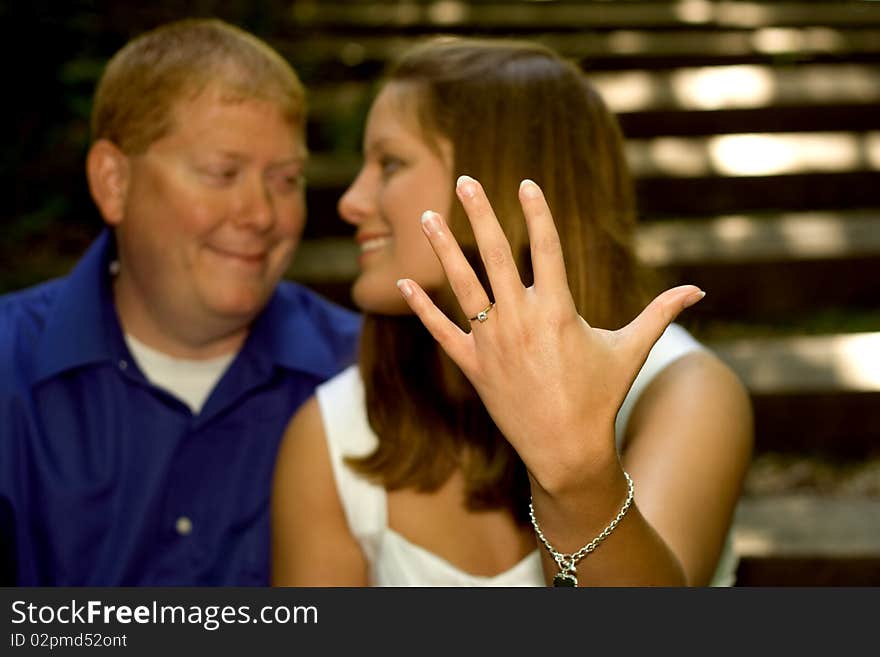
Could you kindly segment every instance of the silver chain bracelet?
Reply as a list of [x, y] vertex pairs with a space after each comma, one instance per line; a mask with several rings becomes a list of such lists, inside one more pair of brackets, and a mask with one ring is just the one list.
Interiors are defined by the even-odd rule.
[[598, 545], [610, 535], [628, 511], [634, 499], [634, 487], [632, 479], [628, 473], [623, 471], [628, 484], [628, 491], [626, 500], [617, 515], [603, 531], [590, 542], [572, 554], [563, 554], [554, 549], [543, 533], [536, 518], [531, 498], [529, 505], [529, 514], [535, 533], [558, 565], [560, 572], [554, 576], [553, 585], [557, 587], [578, 587], [578, 581], [576, 575], [576, 564], [588, 554], [595, 550]]

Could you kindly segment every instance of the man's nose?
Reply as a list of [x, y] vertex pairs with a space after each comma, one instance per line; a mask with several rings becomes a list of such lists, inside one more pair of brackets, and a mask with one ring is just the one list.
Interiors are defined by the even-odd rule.
[[236, 223], [242, 226], [246, 226], [261, 231], [267, 230], [274, 224], [276, 215], [274, 202], [267, 182], [259, 176], [253, 175], [243, 181], [239, 206], [236, 218]]

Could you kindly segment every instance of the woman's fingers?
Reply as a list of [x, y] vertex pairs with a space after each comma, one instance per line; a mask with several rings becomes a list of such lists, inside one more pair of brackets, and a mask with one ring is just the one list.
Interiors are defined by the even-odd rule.
[[621, 336], [628, 348], [632, 350], [643, 362], [653, 346], [666, 329], [684, 309], [698, 302], [705, 296], [705, 292], [693, 285], [685, 285], [667, 290], [659, 295], [634, 319], [626, 326], [620, 330]]
[[457, 193], [471, 224], [495, 299], [505, 298], [516, 299], [518, 294], [523, 288], [508, 241], [480, 184], [468, 176], [459, 176], [456, 186]]
[[472, 317], [488, 306], [490, 301], [487, 294], [472, 268], [462, 252], [458, 243], [439, 214], [429, 210], [423, 213], [421, 220], [423, 229], [435, 253], [440, 261], [452, 289], [467, 317]]
[[437, 307], [421, 287], [409, 279], [399, 279], [396, 284], [410, 308], [422, 322], [433, 338], [437, 341], [450, 357], [466, 374], [471, 371], [471, 367], [474, 361], [473, 342], [466, 334], [441, 311]]
[[549, 207], [540, 187], [531, 180], [525, 179], [520, 185], [519, 196], [526, 221], [529, 238], [535, 286], [538, 290], [550, 294], [569, 294], [562, 249], [558, 233]]

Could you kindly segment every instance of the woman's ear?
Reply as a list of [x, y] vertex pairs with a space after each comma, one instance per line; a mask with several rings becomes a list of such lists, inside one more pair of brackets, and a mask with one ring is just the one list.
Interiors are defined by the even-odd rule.
[[124, 219], [124, 211], [129, 179], [130, 165], [128, 156], [109, 140], [99, 139], [90, 147], [86, 161], [86, 170], [90, 193], [106, 223], [111, 226], [117, 226]]

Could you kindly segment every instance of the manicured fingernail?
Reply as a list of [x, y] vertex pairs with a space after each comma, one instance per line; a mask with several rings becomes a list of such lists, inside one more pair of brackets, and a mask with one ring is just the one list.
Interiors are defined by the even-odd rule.
[[684, 308], [687, 308], [695, 304], [699, 301], [704, 298], [706, 294], [705, 291], [699, 290], [687, 297], [684, 304]]
[[538, 198], [540, 194], [540, 191], [537, 185], [532, 180], [528, 179], [524, 179], [520, 185], [520, 193], [527, 198], [531, 199]]
[[426, 234], [431, 235], [438, 235], [441, 233], [440, 229], [439, 216], [432, 211], [428, 210], [421, 215], [421, 224]]
[[400, 279], [396, 281], [397, 286], [403, 295], [408, 299], [412, 294], [412, 288], [408, 280], [404, 279]]
[[476, 181], [472, 178], [466, 175], [463, 175], [458, 178], [456, 185], [458, 191], [463, 197], [472, 198], [476, 195]]

